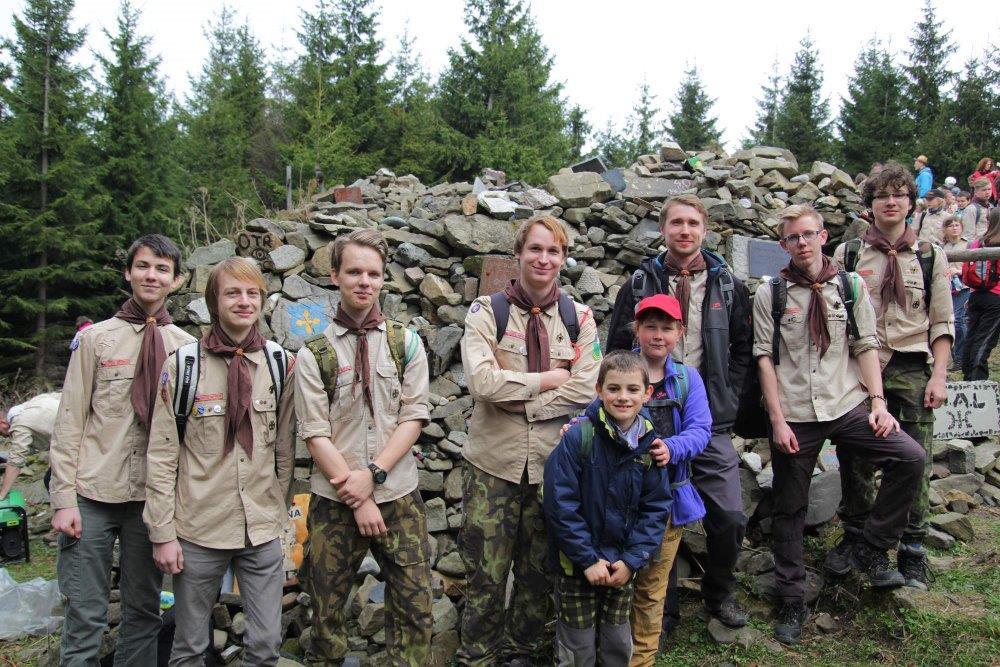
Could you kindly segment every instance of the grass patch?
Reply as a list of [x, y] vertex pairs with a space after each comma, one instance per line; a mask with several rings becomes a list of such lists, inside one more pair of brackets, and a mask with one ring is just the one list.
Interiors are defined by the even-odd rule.
[[23, 582], [39, 577], [47, 579], [54, 579], [56, 575], [56, 561], [57, 549], [49, 546], [40, 539], [30, 539], [30, 562], [11, 563], [4, 565], [16, 582]]

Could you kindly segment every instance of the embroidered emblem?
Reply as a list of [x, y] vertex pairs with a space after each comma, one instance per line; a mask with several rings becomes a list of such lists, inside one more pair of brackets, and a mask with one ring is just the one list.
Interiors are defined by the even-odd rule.
[[601, 348], [599, 340], [595, 339], [592, 346], [592, 357], [595, 361], [601, 359]]
[[131, 363], [130, 359], [113, 359], [109, 360], [103, 360], [99, 363], [101, 368], [114, 367], [128, 365]]
[[160, 382], [161, 385], [165, 385], [167, 384], [169, 379], [169, 374], [165, 371], [161, 373]]
[[80, 344], [80, 340], [79, 336], [75, 336], [71, 342], [69, 347], [71, 351], [73, 351], [77, 350]]
[[797, 307], [788, 307], [784, 309], [785, 314], [797, 314], [801, 312], [801, 308]]
[[195, 401], [198, 402], [220, 400], [223, 398], [223, 394], [220, 391], [219, 393], [215, 393], [198, 395], [195, 397]]
[[526, 335], [520, 332], [508, 329], [504, 332], [504, 337], [517, 338], [515, 339], [526, 340]]
[[870, 276], [874, 274], [874, 270], [872, 269], [863, 269], [857, 271], [858, 275], [865, 277]]
[[170, 403], [166, 386], [161, 386], [160, 393], [161, 398], [166, 405]]
[[471, 314], [472, 313], [477, 313], [481, 308], [481, 304], [477, 302], [472, 305], [470, 309]]
[[222, 413], [222, 406], [217, 404], [212, 409], [213, 413], [218, 414]]
[[711, 309], [721, 309], [721, 302], [717, 301], [711, 303]]
[[197, 406], [197, 411], [199, 415], [204, 415], [206, 411], [206, 410], [204, 405], [201, 405]]

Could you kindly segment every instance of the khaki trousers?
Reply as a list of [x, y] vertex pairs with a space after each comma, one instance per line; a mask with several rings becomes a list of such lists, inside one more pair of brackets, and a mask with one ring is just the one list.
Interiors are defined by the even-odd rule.
[[631, 615], [631, 625], [633, 640], [633, 654], [629, 663], [630, 667], [648, 667], [653, 665], [659, 644], [666, 595], [670, 572], [680, 544], [683, 530], [681, 527], [674, 527], [669, 521], [660, 547], [651, 559], [647, 566], [637, 573], [634, 582], [634, 594]]

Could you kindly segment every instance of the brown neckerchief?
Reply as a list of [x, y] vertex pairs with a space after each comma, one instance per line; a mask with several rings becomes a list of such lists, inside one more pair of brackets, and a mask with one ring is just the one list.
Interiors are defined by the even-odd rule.
[[243, 340], [236, 344], [216, 322], [202, 340], [202, 346], [205, 350], [230, 359], [227, 378], [227, 403], [225, 419], [225, 439], [223, 456], [227, 455], [234, 447], [234, 442], [238, 440], [249, 458], [252, 458], [253, 444], [253, 432], [250, 414], [252, 393], [252, 378], [245, 354], [258, 351], [264, 348], [266, 341], [255, 325]]
[[707, 265], [700, 250], [686, 266], [682, 267], [674, 256], [667, 252], [664, 257], [664, 265], [674, 274], [678, 276], [675, 295], [681, 306], [683, 322], [687, 326], [691, 288], [691, 279], [694, 273], [705, 270]]
[[143, 338], [134, 373], [131, 389], [131, 402], [137, 419], [144, 429], [148, 431], [150, 426], [153, 405], [156, 398], [157, 380], [167, 356], [161, 331], [159, 327], [171, 324], [172, 320], [164, 305], [153, 315], [148, 314], [133, 298], [129, 298], [114, 317], [133, 324], [144, 324]]
[[880, 287], [881, 307], [882, 313], [886, 312], [890, 300], [894, 300], [900, 308], [905, 308], [907, 300], [904, 283], [897, 258], [898, 253], [911, 248], [917, 238], [916, 232], [908, 225], [903, 233], [895, 243], [890, 242], [889, 238], [875, 225], [871, 225], [865, 233], [863, 238], [869, 245], [886, 255], [886, 270]]
[[365, 318], [359, 322], [345, 312], [341, 306], [332, 320], [357, 335], [356, 349], [354, 362], [355, 382], [361, 382], [365, 402], [368, 406], [373, 417], [374, 415], [373, 400], [371, 390], [371, 378], [367, 334], [385, 320], [376, 301]]
[[811, 292], [807, 315], [808, 328], [811, 340], [820, 347], [820, 357], [824, 356], [830, 345], [831, 339], [827, 324], [827, 306], [822, 294], [822, 289], [824, 284], [838, 275], [838, 270], [828, 257], [822, 256], [822, 265], [818, 276], [814, 277], [810, 276], [792, 262], [780, 271], [780, 277], [796, 285], [809, 288]]
[[508, 284], [504, 292], [510, 302], [529, 313], [528, 321], [525, 334], [526, 338], [528, 372], [544, 372], [550, 369], [551, 352], [546, 328], [541, 316], [541, 312], [547, 309], [557, 302], [560, 297], [560, 291], [558, 281], [554, 281], [548, 293], [538, 302], [534, 301], [521, 284], [520, 279], [515, 279]]

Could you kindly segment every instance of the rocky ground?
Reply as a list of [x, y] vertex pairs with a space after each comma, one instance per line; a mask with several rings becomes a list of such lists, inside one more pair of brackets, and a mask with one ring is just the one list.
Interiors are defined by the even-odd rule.
[[[382, 310], [422, 334], [431, 364], [432, 419], [415, 446], [421, 491], [427, 506], [435, 594], [433, 664], [447, 664], [456, 646], [464, 573], [455, 538], [462, 522], [461, 461], [471, 403], [457, 351], [466, 310], [490, 277], [492, 262], [509, 260], [514, 230], [528, 216], [547, 212], [564, 222], [573, 245], [562, 278], [564, 289], [591, 306], [605, 339], [606, 318], [619, 288], [639, 262], [663, 249], [655, 218], [663, 200], [680, 192], [698, 193], [710, 211], [706, 246], [738, 264], [742, 236], [774, 238], [775, 217], [789, 203], [810, 202], [821, 212], [834, 240], [846, 239], [864, 229], [859, 195], [846, 173], [820, 161], [801, 173], [793, 155], [782, 149], [761, 147], [728, 155], [688, 153], [669, 143], [656, 155], [641, 156], [629, 169], [603, 173], [563, 169], [539, 189], [520, 182], [508, 183], [502, 172], [487, 170], [476, 182], [425, 186], [416, 179], [382, 170], [345, 188], [330, 188], [303, 209], [251, 221], [234, 238], [196, 249], [186, 258], [187, 283], [168, 305], [175, 320], [196, 334], [209, 320], [203, 292], [211, 266], [235, 254], [255, 257], [264, 267], [268, 284], [264, 331], [293, 351], [332, 317], [337, 295], [329, 289], [329, 242], [339, 234], [357, 228], [379, 227], [392, 246]], [[774, 584], [768, 546], [770, 471], [767, 441], [737, 439], [746, 512], [752, 519], [739, 574], [747, 603], [755, 610], [753, 628], [733, 635], [699, 620], [695, 600], [705, 543], [699, 525], [686, 532], [679, 568], [690, 598], [685, 604], [685, 622], [670, 643], [665, 660], [691, 663], [896, 661], [924, 663], [922, 656], [961, 654], [969, 664], [981, 662], [982, 642], [997, 642], [996, 552], [1000, 543], [995, 506], [1000, 502], [1000, 442], [937, 442], [932, 495], [939, 580], [931, 596], [873, 598], [855, 582], [832, 582], [812, 570], [810, 586], [820, 628], [795, 652], [770, 643], [767, 597]], [[373, 560], [366, 560], [350, 602], [351, 653], [369, 665], [384, 661], [384, 588]], [[811, 553], [818, 557], [839, 533], [834, 516], [839, 497], [839, 474], [832, 451], [824, 452], [813, 478], [809, 518]], [[291, 586], [285, 599], [286, 653], [297, 657], [310, 636], [308, 599]], [[239, 657], [243, 623], [238, 599], [228, 598], [216, 609], [216, 646], [229, 658]], [[21, 485], [33, 507], [32, 530], [40, 538], [50, 520], [40, 477], [47, 464], [45, 454], [35, 457]], [[0, 655], [16, 654], [28, 664], [48, 664], [56, 652], [44, 650], [55, 640], [43, 637], [0, 647]], [[53, 576], [53, 550], [37, 539], [33, 563], [13, 567], [16, 577]], [[307, 491], [308, 453], [299, 442], [295, 491]], [[954, 610], [980, 609], [978, 616]]]

